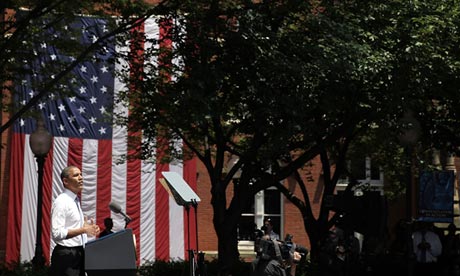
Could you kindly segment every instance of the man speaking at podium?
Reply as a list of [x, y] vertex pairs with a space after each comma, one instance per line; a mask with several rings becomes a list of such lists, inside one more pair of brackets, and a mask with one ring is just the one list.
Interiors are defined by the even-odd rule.
[[84, 246], [87, 239], [87, 235], [96, 236], [99, 234], [100, 230], [98, 226], [92, 222], [87, 222], [83, 215], [78, 195], [83, 191], [83, 179], [81, 171], [77, 166], [70, 166], [63, 169], [61, 173], [61, 178], [64, 188], [64, 192], [57, 197], [53, 203], [51, 214], [51, 221], [52, 237], [56, 244], [52, 254], [51, 260], [50, 275], [55, 276], [85, 276], [84, 265]]

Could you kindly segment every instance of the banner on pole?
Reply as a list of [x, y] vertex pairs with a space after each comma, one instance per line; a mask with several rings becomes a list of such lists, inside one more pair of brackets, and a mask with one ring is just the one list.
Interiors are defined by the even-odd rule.
[[449, 171], [425, 171], [420, 175], [419, 198], [418, 204], [419, 206], [419, 220], [423, 221], [453, 223], [454, 210], [453, 212], [454, 196], [454, 192], [455, 176], [454, 171]]

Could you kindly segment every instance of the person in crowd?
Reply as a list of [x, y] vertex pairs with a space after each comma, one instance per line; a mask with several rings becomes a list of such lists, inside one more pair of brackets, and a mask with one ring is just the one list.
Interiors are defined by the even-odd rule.
[[295, 276], [297, 263], [299, 263], [302, 258], [301, 253], [296, 250], [290, 250], [288, 258], [284, 258], [281, 252], [281, 248], [283, 243], [284, 242], [277, 239], [273, 239], [267, 234], [262, 237], [260, 241], [261, 243], [260, 248], [260, 254], [257, 254], [257, 258], [252, 262], [251, 267], [251, 276]]
[[263, 225], [264, 234], [269, 236], [272, 240], [278, 240], [280, 239], [279, 234], [278, 234], [273, 230], [273, 226], [272, 222], [270, 218], [266, 218], [264, 221], [264, 227]]
[[442, 257], [439, 261], [441, 262], [443, 270], [444, 275], [458, 275], [458, 271], [460, 270], [460, 235], [455, 232], [457, 232], [457, 228], [454, 223], [450, 223], [447, 229], [447, 233], [442, 239]]
[[105, 229], [100, 233], [99, 237], [103, 237], [105, 236], [113, 233], [112, 229], [113, 227], [113, 222], [112, 218], [108, 217], [104, 219], [104, 225]]
[[84, 265], [84, 246], [88, 236], [97, 236], [100, 231], [99, 227], [91, 221], [87, 221], [83, 215], [79, 199], [79, 195], [83, 189], [83, 179], [82, 174], [79, 168], [75, 166], [70, 166], [63, 169], [61, 173], [61, 179], [65, 190], [55, 199], [52, 205], [51, 216], [51, 230], [52, 238], [56, 244], [53, 250], [51, 258], [50, 273], [51, 276], [85, 276]]
[[439, 273], [438, 266], [438, 258], [442, 252], [442, 245], [440, 237], [433, 230], [433, 223], [420, 221], [416, 225], [416, 229], [412, 236], [413, 246], [413, 251], [415, 255], [416, 259], [415, 270], [415, 275], [435, 275]]

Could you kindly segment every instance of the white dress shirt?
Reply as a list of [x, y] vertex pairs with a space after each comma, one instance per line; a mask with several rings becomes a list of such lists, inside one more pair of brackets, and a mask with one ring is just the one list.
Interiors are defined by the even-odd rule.
[[53, 203], [51, 214], [51, 231], [53, 240], [58, 244], [68, 247], [83, 246], [86, 239], [86, 234], [79, 235], [72, 238], [66, 239], [69, 229], [73, 229], [82, 228], [84, 219], [82, 211], [77, 199], [77, 195], [68, 189], [64, 189], [64, 192], [57, 197]]
[[[424, 234], [423, 231], [417, 231], [412, 235], [413, 241], [413, 248], [416, 255], [417, 261], [421, 263], [430, 263], [437, 262], [437, 258], [442, 252], [442, 244], [438, 235], [431, 231], [426, 231]], [[430, 243], [431, 248], [424, 250], [420, 249], [418, 246], [422, 241]]]

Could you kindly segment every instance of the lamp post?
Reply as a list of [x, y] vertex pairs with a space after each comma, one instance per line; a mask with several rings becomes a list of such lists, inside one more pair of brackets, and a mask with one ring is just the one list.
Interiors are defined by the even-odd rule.
[[402, 128], [402, 132], [400, 136], [400, 141], [404, 148], [406, 160], [405, 161], [406, 195], [406, 209], [407, 231], [407, 256], [408, 274], [409, 276], [413, 275], [412, 257], [413, 253], [412, 236], [412, 207], [413, 187], [412, 162], [413, 148], [416, 144], [419, 138], [420, 132], [420, 125], [416, 118], [414, 117], [413, 112], [410, 110], [406, 112], [401, 120]]
[[36, 236], [35, 254], [32, 261], [34, 268], [39, 268], [43, 267], [45, 263], [45, 259], [43, 253], [42, 243], [41, 239], [42, 233], [42, 210], [43, 188], [43, 177], [44, 165], [46, 157], [51, 147], [52, 137], [46, 129], [43, 120], [40, 116], [37, 122], [37, 128], [30, 136], [29, 144], [31, 149], [35, 156], [37, 162], [38, 168], [38, 182], [37, 205], [37, 213]]

